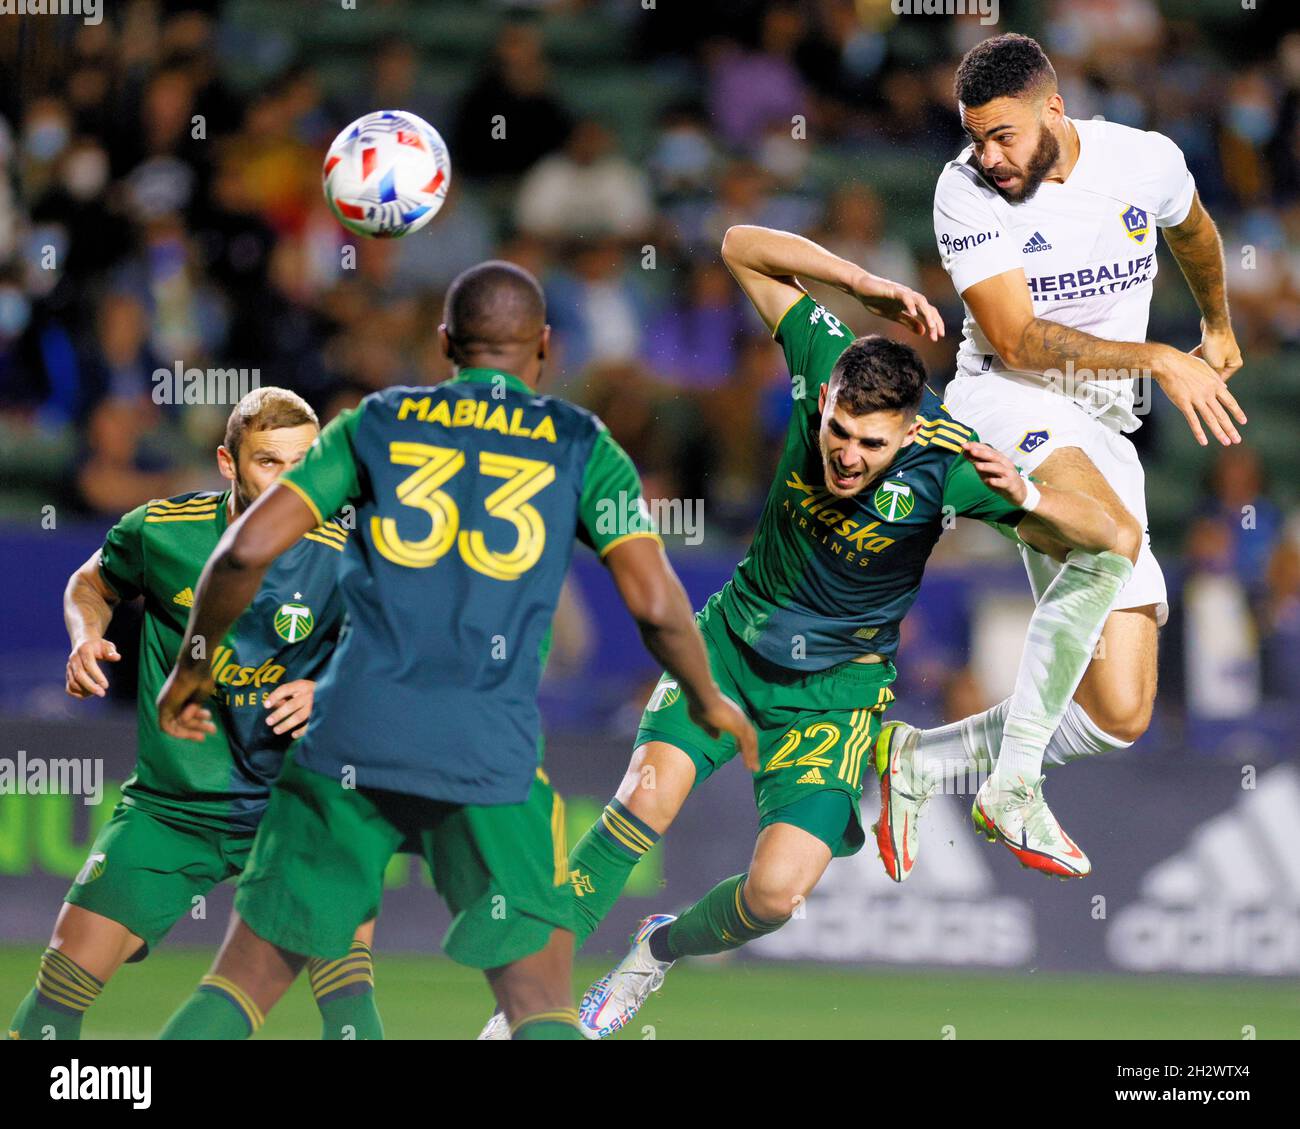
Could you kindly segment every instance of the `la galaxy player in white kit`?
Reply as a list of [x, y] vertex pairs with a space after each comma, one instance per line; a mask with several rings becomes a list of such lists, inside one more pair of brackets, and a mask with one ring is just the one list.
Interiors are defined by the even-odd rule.
[[[1242, 364], [1227, 308], [1222, 245], [1178, 147], [1168, 137], [1112, 123], [1067, 118], [1051, 64], [1034, 39], [1009, 33], [982, 42], [964, 56], [954, 83], [962, 124], [972, 143], [939, 175], [934, 202], [935, 234], [943, 263], [965, 304], [964, 336], [945, 399], [948, 409], [1037, 482], [1090, 493], [1141, 542], [1135, 565], [1068, 554], [1062, 562], [1021, 546], [1037, 604], [1013, 696], [982, 714], [933, 731], [898, 724], [881, 733], [876, 754], [882, 785], [881, 855], [895, 881], [908, 876], [893, 858], [916, 860], [915, 824], [927, 799], [953, 769], [992, 768], [971, 812], [979, 830], [1007, 846], [1026, 865], [1059, 877], [1081, 877], [1091, 870], [1087, 858], [1061, 829], [1041, 796], [1042, 765], [1125, 748], [1147, 730], [1155, 697], [1157, 631], [1168, 613], [1165, 579], [1149, 545], [1143, 471], [1128, 433], [1137, 428], [1133, 377], [1147, 372], [1183, 414], [1201, 445], [1207, 430], [1223, 445], [1241, 442], [1235, 424], [1247, 422], [1226, 381]], [[1157, 230], [1162, 230], [1202, 313], [1202, 343], [1190, 353], [1145, 340], [1156, 262]], [[909, 851], [886, 850], [903, 830]], [[1098, 637], [1104, 640], [1104, 661], [1090, 661]]]

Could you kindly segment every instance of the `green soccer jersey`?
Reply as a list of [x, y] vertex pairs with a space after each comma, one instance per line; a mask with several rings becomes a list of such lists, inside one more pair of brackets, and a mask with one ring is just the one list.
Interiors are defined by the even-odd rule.
[[159, 728], [155, 702], [180, 649], [198, 578], [227, 525], [229, 493], [202, 492], [149, 502], [125, 515], [109, 532], [100, 553], [101, 575], [123, 599], [144, 598], [139, 670], [137, 766], [123, 788], [123, 802], [169, 819], [224, 830], [255, 830], [291, 739], [267, 727], [264, 698], [279, 685], [296, 679], [316, 679], [331, 655], [343, 622], [343, 606], [335, 582], [348, 532], [336, 522], [322, 522], [273, 564], [252, 603], [209, 657], [216, 686], [211, 704], [216, 731], [199, 744], [171, 737]]
[[507, 804], [525, 801], [539, 761], [540, 721], [536, 699], [544, 645], [576, 537], [604, 555], [627, 537], [655, 536], [632, 463], [595, 416], [562, 400], [539, 394], [513, 375], [473, 368], [436, 387], [396, 387], [372, 394], [328, 425], [301, 464], [280, 479], [320, 515], [355, 506], [356, 529], [344, 553], [339, 578], [350, 626], [316, 693], [312, 720], [294, 759], [308, 769], [338, 778], [354, 771], [355, 785], [463, 804]]
[[914, 442], [902, 448], [884, 475], [853, 498], [840, 498], [826, 490], [819, 441], [819, 387], [827, 382], [837, 358], [853, 339], [848, 328], [805, 294], [783, 315], [774, 334], [782, 346], [795, 387], [795, 408], [776, 475], [750, 549], [721, 593], [720, 606], [732, 631], [762, 657], [782, 667], [806, 671], [823, 669], [872, 652], [892, 659], [898, 645], [900, 622], [916, 598], [927, 559], [942, 532], [946, 516], [959, 515], [1006, 525], [1018, 524], [1025, 513], [989, 489], [961, 452], [961, 444], [977, 437], [953, 418], [928, 388], [919, 412], [923, 424]]

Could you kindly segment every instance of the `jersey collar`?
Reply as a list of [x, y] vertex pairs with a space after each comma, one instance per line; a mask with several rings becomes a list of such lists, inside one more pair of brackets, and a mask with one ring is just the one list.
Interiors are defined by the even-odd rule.
[[451, 383], [469, 382], [474, 383], [492, 383], [499, 379], [504, 381], [508, 387], [529, 394], [535, 394], [536, 390], [527, 385], [522, 379], [515, 375], [491, 368], [462, 368], [453, 379]]

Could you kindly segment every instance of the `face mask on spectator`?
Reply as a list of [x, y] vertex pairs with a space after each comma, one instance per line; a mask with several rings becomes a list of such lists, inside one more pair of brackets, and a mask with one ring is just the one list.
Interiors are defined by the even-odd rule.
[[24, 149], [31, 158], [40, 161], [49, 161], [61, 153], [67, 144], [69, 138], [67, 126], [60, 121], [52, 119], [36, 122], [28, 129], [24, 141]]
[[107, 183], [109, 170], [107, 154], [97, 147], [86, 147], [70, 155], [63, 168], [62, 180], [67, 193], [79, 202], [86, 202], [98, 196]]
[[1267, 141], [1272, 134], [1275, 124], [1275, 114], [1271, 108], [1251, 103], [1234, 103], [1228, 109], [1228, 126], [1238, 136], [1252, 145], [1258, 146]]
[[20, 335], [30, 322], [31, 306], [25, 295], [14, 286], [0, 287], [0, 337], [12, 339]]

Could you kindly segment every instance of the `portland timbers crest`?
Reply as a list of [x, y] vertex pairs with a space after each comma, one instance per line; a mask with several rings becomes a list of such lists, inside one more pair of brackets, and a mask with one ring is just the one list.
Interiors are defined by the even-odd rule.
[[310, 608], [305, 604], [297, 602], [289, 602], [281, 605], [274, 616], [274, 626], [278, 635], [287, 642], [294, 643], [301, 641], [311, 634], [314, 627], [314, 617]]
[[874, 496], [874, 504], [877, 511], [888, 521], [898, 521], [906, 518], [913, 510], [915, 503], [915, 497], [910, 486], [897, 480], [887, 480], [877, 490]]

